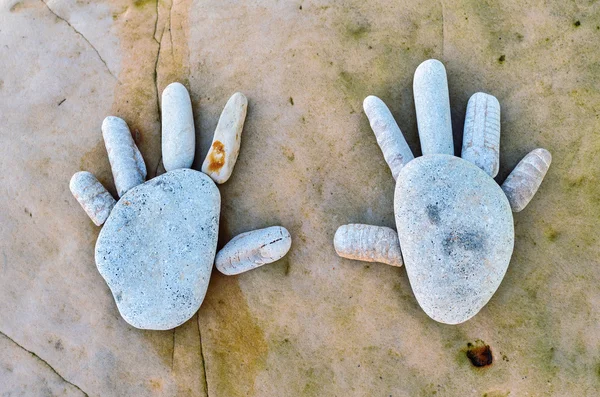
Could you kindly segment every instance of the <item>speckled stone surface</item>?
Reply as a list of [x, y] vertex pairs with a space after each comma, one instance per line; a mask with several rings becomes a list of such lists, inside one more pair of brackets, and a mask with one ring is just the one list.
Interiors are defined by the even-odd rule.
[[437, 321], [450, 324], [462, 323], [472, 317], [487, 303], [499, 286], [507, 270], [514, 246], [514, 230], [511, 208], [503, 192], [493, 179], [475, 165], [459, 158], [447, 155], [430, 155], [415, 159], [402, 169], [397, 180], [394, 203], [396, 221], [400, 244], [411, 286], [420, 305], [429, 316]]
[[165, 174], [132, 189], [117, 203], [99, 236], [96, 246], [96, 264], [111, 290], [121, 314], [126, 321], [137, 328], [160, 330], [173, 328], [188, 320], [199, 308], [206, 293], [215, 255], [218, 232], [220, 205], [220, 194], [212, 180], [203, 173], [189, 169], [179, 169]]

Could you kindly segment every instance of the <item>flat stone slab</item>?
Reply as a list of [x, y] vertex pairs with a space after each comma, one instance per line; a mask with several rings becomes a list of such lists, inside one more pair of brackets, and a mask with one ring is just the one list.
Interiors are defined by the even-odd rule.
[[400, 244], [410, 283], [419, 304], [430, 317], [440, 322], [454, 324], [464, 322], [476, 314], [489, 300], [497, 289], [505, 274], [512, 254], [514, 242], [514, 230], [512, 214], [507, 198], [496, 182], [483, 171], [471, 163], [454, 156], [438, 154], [420, 157], [412, 161], [402, 169], [397, 180], [394, 202], [395, 216]]
[[160, 330], [171, 329], [187, 321], [199, 308], [206, 293], [216, 252], [220, 209], [220, 194], [214, 182], [205, 174], [189, 169], [179, 169], [164, 174], [128, 191], [116, 205], [97, 239], [95, 259], [98, 269], [112, 291], [120, 313], [127, 322], [137, 328]]

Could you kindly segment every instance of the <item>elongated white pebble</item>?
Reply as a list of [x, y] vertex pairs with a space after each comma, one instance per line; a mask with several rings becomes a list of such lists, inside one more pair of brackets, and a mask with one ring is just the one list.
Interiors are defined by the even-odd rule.
[[405, 165], [414, 158], [413, 154], [395, 120], [389, 109], [381, 99], [375, 96], [368, 96], [363, 102], [363, 107], [377, 140], [378, 144], [391, 171], [394, 179], [396, 179], [404, 165]]
[[500, 124], [500, 105], [497, 99], [491, 95], [479, 92], [472, 95], [468, 102], [464, 127], [463, 144], [461, 157], [466, 160], [476, 165], [487, 173], [493, 178], [497, 175], [499, 168]]
[[168, 85], [164, 90], [162, 94], [162, 154], [164, 167], [166, 171], [170, 171], [182, 168], [190, 168], [193, 162], [195, 153], [195, 131], [191, 100], [188, 91], [182, 84], [176, 82]]
[[225, 275], [236, 275], [269, 263], [275, 262], [287, 254], [291, 246], [291, 237], [288, 231], [284, 227], [278, 226], [274, 226], [266, 228], [243, 233], [235, 237], [220, 250], [216, 256], [215, 263], [218, 270]]
[[518, 212], [524, 209], [533, 197], [537, 191], [550, 166], [552, 158], [550, 152], [542, 148], [538, 148], [530, 152], [523, 158], [509, 175], [501, 187], [507, 197], [513, 212]]
[[334, 247], [338, 255], [345, 258], [369, 262], [378, 262], [399, 267], [403, 265], [403, 261], [398, 236], [396, 232], [392, 228], [360, 224], [349, 224], [338, 227], [334, 237]]
[[236, 92], [228, 101], [225, 106], [221, 115], [215, 131], [212, 144], [202, 166], [202, 171], [211, 177], [216, 183], [221, 184], [225, 182], [230, 178], [238, 156], [241, 142], [241, 136], [247, 111], [247, 99], [242, 93]]
[[130, 189], [144, 182], [146, 175], [146, 167], [143, 158], [132, 137], [129, 129], [126, 123], [123, 119], [113, 116], [109, 116], [104, 119], [102, 126], [103, 137], [105, 142], [116, 188], [119, 196], [120, 197]]
[[434, 154], [454, 154], [450, 109], [449, 94], [445, 67], [439, 60], [431, 59], [420, 64], [415, 72], [413, 84], [414, 97], [420, 142], [423, 155]]
[[74, 174], [70, 181], [70, 189], [73, 195], [91, 219], [97, 226], [101, 226], [105, 222], [116, 202], [112, 196], [97, 179], [94, 175], [86, 171], [81, 171]]

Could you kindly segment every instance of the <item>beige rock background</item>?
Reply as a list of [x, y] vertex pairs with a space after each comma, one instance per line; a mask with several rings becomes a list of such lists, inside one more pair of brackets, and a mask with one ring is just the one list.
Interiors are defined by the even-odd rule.
[[[0, 304], [0, 393], [9, 396], [430, 396], [591, 396], [600, 394], [600, 251], [598, 226], [600, 218], [600, 1], [485, 0], [443, 1], [263, 1], [259, 2], [168, 0], [104, 1], [0, 0]], [[411, 85], [415, 67], [430, 56], [444, 61], [448, 71], [457, 147], [468, 97], [479, 89], [497, 95], [503, 109], [500, 182], [528, 151], [542, 145], [554, 154], [554, 163], [536, 198], [524, 212], [515, 215], [517, 243], [507, 277], [492, 300], [474, 319], [458, 327], [434, 323], [418, 307], [403, 269], [338, 259], [331, 242], [337, 226], [351, 221], [393, 226], [393, 181], [361, 109], [362, 98], [372, 93], [386, 100], [415, 153], [419, 153]], [[214, 273], [204, 304], [196, 316], [172, 332], [151, 332], [134, 329], [121, 320], [109, 290], [94, 266], [93, 251], [98, 231], [69, 193], [68, 180], [75, 171], [90, 170], [115, 193], [99, 126], [110, 113], [128, 120], [152, 176], [160, 171], [159, 93], [171, 81], [182, 81], [192, 93], [198, 137], [196, 169], [207, 151], [222, 107], [233, 91], [244, 91], [250, 102], [239, 161], [231, 180], [222, 186], [221, 246], [239, 232], [281, 223], [295, 238], [290, 255], [276, 263], [233, 278]], [[491, 346], [495, 362], [487, 368], [474, 368], [466, 356], [467, 344], [480, 339]]]

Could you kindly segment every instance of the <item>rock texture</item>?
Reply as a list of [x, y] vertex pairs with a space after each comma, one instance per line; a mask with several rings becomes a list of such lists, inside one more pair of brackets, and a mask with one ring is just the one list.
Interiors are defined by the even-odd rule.
[[292, 239], [287, 229], [280, 226], [274, 226], [268, 228], [246, 232], [235, 237], [222, 248], [217, 254], [215, 261], [215, 265], [220, 272], [226, 275], [236, 275], [261, 266], [270, 263], [274, 262], [284, 257], [290, 249], [292, 243]]
[[214, 183], [205, 174], [189, 169], [182, 169], [169, 172], [131, 190], [118, 202], [98, 237], [95, 256], [98, 269], [110, 288], [123, 318], [130, 324], [137, 328], [159, 330], [171, 329], [182, 324], [194, 315], [204, 299], [209, 281], [216, 249], [220, 208], [220, 195]]
[[[422, 396], [600, 396], [598, 377], [600, 254], [599, 128], [596, 109], [600, 109], [598, 3], [555, 1], [382, 1], [261, 2], [259, 6], [226, 1], [45, 1], [0, 1], [0, 137], [2, 141], [0, 211], [0, 331], [17, 342], [0, 344], [0, 394], [48, 394], [84, 396], [70, 382], [90, 396]], [[466, 106], [471, 94], [482, 91], [494, 94], [502, 104], [501, 183], [528, 152], [542, 146], [553, 154], [552, 166], [538, 192], [524, 211], [514, 214], [516, 238], [513, 258], [500, 288], [478, 316], [453, 327], [432, 321], [417, 304], [404, 268], [350, 261], [336, 256], [332, 241], [337, 227], [348, 222], [394, 227], [393, 200], [395, 184], [361, 106], [365, 96], [376, 95], [388, 105], [415, 156], [420, 154], [411, 80], [417, 66], [428, 57], [441, 60], [447, 69], [456, 149], [459, 154]], [[117, 198], [99, 126], [108, 114], [126, 119], [148, 167], [148, 179], [153, 178], [161, 158], [160, 94], [173, 80], [185, 83], [191, 95], [197, 132], [194, 169], [200, 169], [224, 105], [233, 92], [243, 91], [250, 101], [239, 158], [229, 182], [219, 186], [222, 198], [220, 244], [243, 232], [277, 224], [286, 225], [295, 241], [284, 259], [232, 278], [215, 271], [199, 313], [171, 332], [135, 330], [120, 317], [112, 295], [94, 263], [94, 244], [101, 229], [93, 224], [66, 187], [74, 173], [87, 169]], [[490, 346], [495, 360], [483, 371], [473, 367], [464, 350], [479, 338]]]
[[182, 168], [190, 168], [193, 162], [195, 153], [195, 132], [192, 106], [189, 94], [186, 88], [180, 83], [176, 82], [168, 85], [164, 90], [162, 94], [161, 110], [162, 130], [162, 158], [165, 170], [169, 171]]
[[334, 237], [334, 247], [338, 255], [345, 258], [369, 262], [378, 262], [399, 267], [403, 265], [403, 261], [397, 233], [392, 228], [360, 224], [341, 225], [337, 230]]
[[244, 94], [237, 92], [228, 100], [222, 112], [214, 134], [212, 143], [207, 155], [202, 165], [202, 171], [211, 177], [216, 183], [221, 184], [226, 182], [230, 178], [239, 154], [241, 141], [241, 136], [247, 111], [248, 102]]
[[395, 193], [394, 206], [398, 235], [412, 289], [419, 304], [428, 315], [437, 321], [449, 324], [459, 324], [473, 317], [490, 299], [499, 286], [507, 270], [513, 249], [514, 241], [513, 219], [508, 201], [495, 181], [479, 168], [468, 162], [457, 157], [445, 155], [431, 155], [415, 159], [404, 168], [398, 178]]

